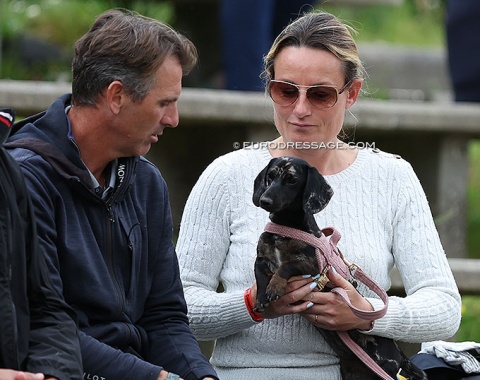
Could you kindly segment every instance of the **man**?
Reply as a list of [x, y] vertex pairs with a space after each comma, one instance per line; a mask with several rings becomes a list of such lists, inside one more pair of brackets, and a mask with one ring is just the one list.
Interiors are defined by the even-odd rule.
[[46, 254], [53, 283], [78, 314], [85, 379], [131, 380], [198, 379], [216, 379], [216, 373], [203, 355], [188, 325], [187, 313], [172, 236], [172, 222], [167, 187], [157, 168], [143, 157], [167, 127], [175, 128], [178, 123], [177, 101], [180, 95], [182, 77], [196, 64], [197, 53], [192, 43], [166, 25], [129, 11], [110, 10], [99, 16], [87, 33], [77, 41], [72, 65], [72, 92], [57, 99], [47, 111], [18, 123], [10, 140], [11, 153], [20, 164], [25, 175], [36, 213], [41, 249]]
[[291, 20], [296, 18], [305, 11], [311, 10], [317, 0], [221, 0], [219, 9], [222, 43], [221, 41], [223, 66], [225, 77], [225, 88], [230, 90], [247, 91], [264, 91], [265, 87], [260, 75], [263, 69], [263, 57], [269, 50], [275, 38]]
[[0, 380], [62, 379], [63, 380], [82, 379], [81, 359], [77, 328], [72, 318], [73, 312], [63, 301], [52, 285], [44, 259], [38, 250], [35, 221], [28, 192], [18, 165], [3, 148], [3, 144], [8, 137], [14, 116], [13, 111], [5, 108], [0, 108]]
[[454, 100], [458, 102], [472, 102], [476, 103], [480, 102], [480, 53], [477, 47], [480, 41], [480, 23], [478, 22], [480, 15], [480, 2], [477, 0], [448, 0], [447, 5], [446, 28], [448, 65], [449, 73], [454, 94]]

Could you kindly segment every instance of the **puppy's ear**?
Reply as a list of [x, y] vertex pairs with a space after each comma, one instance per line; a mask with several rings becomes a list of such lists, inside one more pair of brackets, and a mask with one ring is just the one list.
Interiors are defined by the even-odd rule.
[[254, 188], [253, 195], [252, 199], [255, 206], [259, 207], [260, 205], [260, 198], [265, 191], [267, 187], [266, 184], [266, 175], [270, 167], [270, 162], [257, 176], [254, 181]]
[[310, 166], [308, 169], [307, 178], [303, 198], [303, 207], [305, 212], [315, 214], [324, 209], [330, 200], [333, 194], [333, 190], [316, 168]]

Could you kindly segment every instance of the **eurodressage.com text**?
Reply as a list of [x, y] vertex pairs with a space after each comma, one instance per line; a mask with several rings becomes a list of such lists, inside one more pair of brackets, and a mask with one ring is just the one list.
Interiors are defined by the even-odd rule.
[[267, 141], [265, 142], [237, 142], [233, 143], [233, 148], [236, 149], [253, 149], [252, 150], [268, 148], [268, 149], [279, 150], [295, 149], [299, 150], [306, 149], [304, 150], [312, 149], [310, 150], [329, 149], [368, 149], [366, 148], [376, 149], [375, 142], [304, 142], [279, 142]]

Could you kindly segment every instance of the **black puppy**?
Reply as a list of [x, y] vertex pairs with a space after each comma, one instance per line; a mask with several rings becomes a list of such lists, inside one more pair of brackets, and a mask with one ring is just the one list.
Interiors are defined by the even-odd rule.
[[[319, 238], [322, 233], [315, 221], [314, 214], [325, 208], [334, 193], [321, 174], [304, 160], [294, 157], [280, 157], [272, 159], [269, 163], [258, 175], [254, 183], [253, 203], [269, 212], [271, 222], [305, 231]], [[320, 273], [314, 247], [302, 241], [264, 232], [260, 236], [257, 248], [257, 256], [255, 264], [255, 275], [257, 283], [257, 297], [255, 309], [261, 313], [270, 302], [277, 300], [284, 294], [288, 279], [292, 276], [309, 274], [313, 276]], [[393, 339], [363, 334], [356, 330], [350, 330], [347, 334], [394, 379], [401, 367], [403, 376], [410, 380], [427, 380], [426, 374], [411, 363]], [[342, 377], [345, 380], [375, 380], [379, 377], [373, 372], [344, 344], [335, 331], [318, 329], [339, 357]]]

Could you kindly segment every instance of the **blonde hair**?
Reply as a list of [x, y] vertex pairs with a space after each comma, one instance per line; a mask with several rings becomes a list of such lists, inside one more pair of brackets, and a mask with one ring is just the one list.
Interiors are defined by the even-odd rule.
[[275, 77], [274, 67], [275, 59], [283, 48], [291, 46], [296, 47], [305, 47], [324, 50], [334, 54], [338, 59], [342, 61], [342, 65], [345, 79], [345, 83], [353, 79], [366, 77], [366, 73], [359, 56], [357, 47], [351, 33], [356, 33], [355, 29], [341, 22], [337, 17], [325, 12], [311, 12], [303, 15], [292, 22], [278, 35], [264, 59], [264, 69], [261, 75], [266, 84]]

